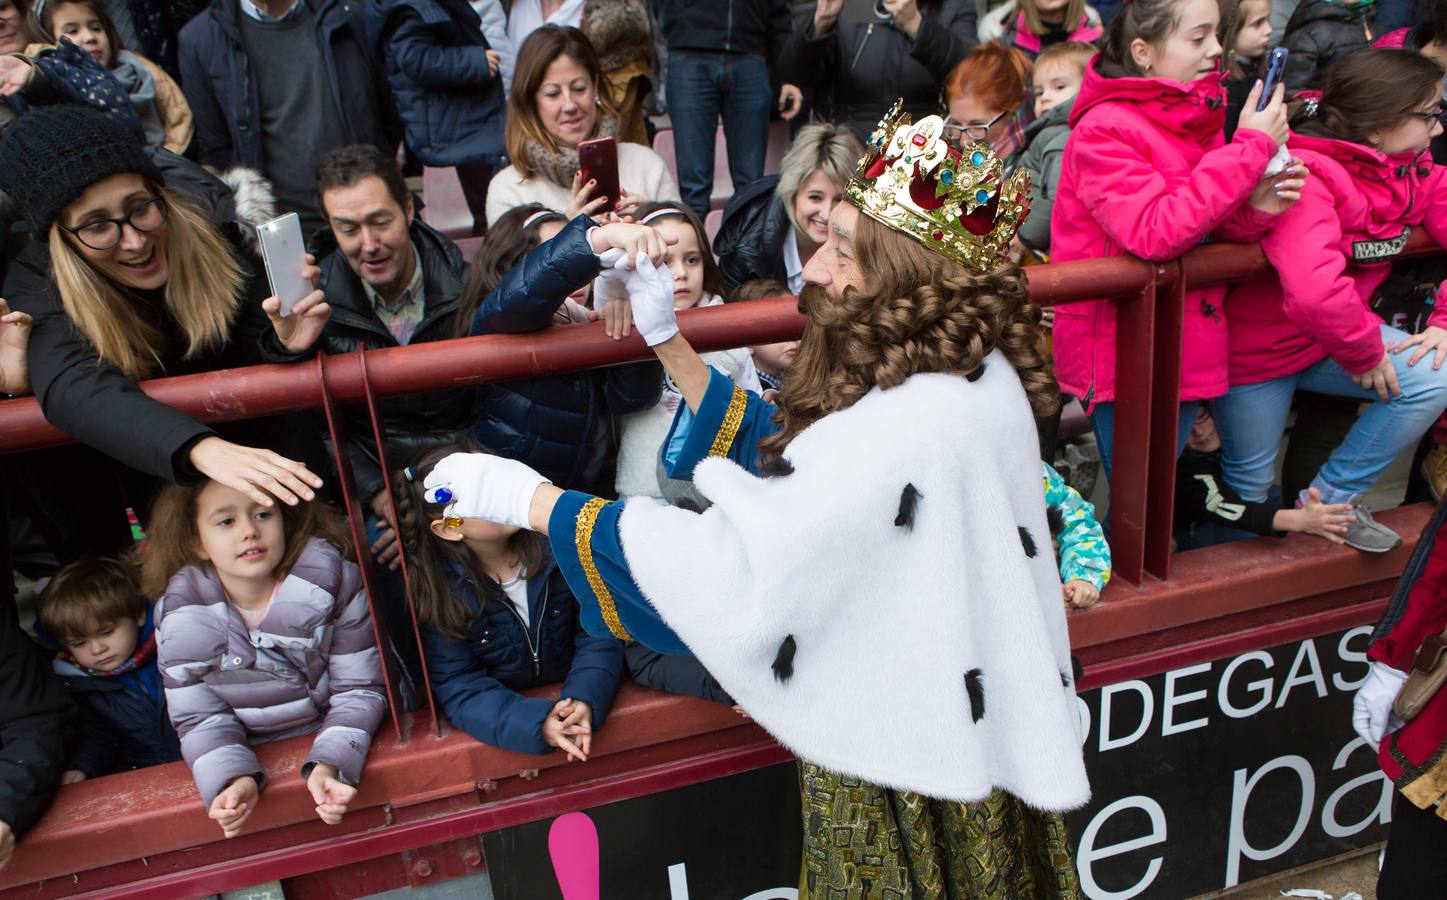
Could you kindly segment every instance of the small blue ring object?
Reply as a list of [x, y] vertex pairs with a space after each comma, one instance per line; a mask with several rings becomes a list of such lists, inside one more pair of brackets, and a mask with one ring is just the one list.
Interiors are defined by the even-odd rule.
[[447, 487], [439, 487], [428, 492], [430, 496], [426, 499], [432, 503], [445, 504], [451, 502], [453, 498], [452, 492]]

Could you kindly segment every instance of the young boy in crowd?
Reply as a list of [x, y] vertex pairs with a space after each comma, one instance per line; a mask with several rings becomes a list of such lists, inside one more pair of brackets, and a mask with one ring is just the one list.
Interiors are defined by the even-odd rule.
[[1032, 73], [1035, 119], [1025, 131], [1025, 146], [1015, 163], [1016, 168], [1024, 168], [1031, 177], [1031, 211], [1017, 235], [1025, 247], [1046, 257], [1050, 248], [1051, 213], [1060, 177], [1061, 164], [1069, 131], [1069, 119], [1074, 100], [1083, 83], [1085, 67], [1097, 50], [1093, 45], [1079, 42], [1063, 42], [1047, 46], [1036, 60]]
[[117, 772], [181, 760], [179, 741], [166, 713], [157, 663], [155, 625], [152, 608], [139, 591], [137, 567], [127, 558], [82, 559], [59, 570], [39, 598], [37, 632], [62, 652], [53, 661], [53, 669], [82, 711], [81, 735], [67, 761], [61, 782], [66, 784]]
[[[793, 340], [748, 347], [764, 391], [764, 400], [772, 400], [781, 385], [784, 372], [788, 369], [797, 354], [799, 341]], [[787, 296], [790, 292], [784, 283], [775, 279], [756, 279], [744, 283], [737, 288], [727, 302], [735, 302]]]

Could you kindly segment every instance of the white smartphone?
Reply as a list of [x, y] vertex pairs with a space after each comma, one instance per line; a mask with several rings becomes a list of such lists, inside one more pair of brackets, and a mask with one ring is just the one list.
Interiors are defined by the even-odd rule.
[[306, 251], [299, 216], [295, 213], [289, 213], [258, 226], [258, 238], [272, 293], [280, 299], [280, 311], [282, 316], [290, 315], [298, 302], [314, 290], [311, 282], [302, 275], [307, 266]]

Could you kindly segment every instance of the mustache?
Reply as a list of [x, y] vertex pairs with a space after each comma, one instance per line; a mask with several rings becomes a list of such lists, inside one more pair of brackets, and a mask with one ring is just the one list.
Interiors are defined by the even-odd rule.
[[811, 315], [811, 309], [820, 309], [824, 305], [831, 302], [829, 295], [826, 289], [820, 285], [813, 283], [806, 283], [801, 290], [798, 297], [797, 308], [800, 313], [807, 316]]

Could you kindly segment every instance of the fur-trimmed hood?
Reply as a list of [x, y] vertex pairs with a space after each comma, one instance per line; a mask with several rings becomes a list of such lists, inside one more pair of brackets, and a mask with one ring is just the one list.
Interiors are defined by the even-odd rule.
[[1034, 422], [1018, 376], [1002, 355], [994, 353], [976, 378], [920, 373], [894, 389], [872, 391], [852, 407], [817, 421], [791, 442], [786, 451], [792, 474], [762, 479], [719, 457], [698, 464], [693, 480], [714, 505], [702, 515], [632, 499], [619, 517], [619, 537], [634, 580], [652, 606], [750, 715], [798, 755], [835, 771], [942, 799], [974, 802], [999, 787], [1037, 808], [1066, 811], [1089, 799], [1066, 626], [1041, 485]]

